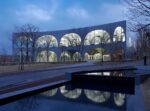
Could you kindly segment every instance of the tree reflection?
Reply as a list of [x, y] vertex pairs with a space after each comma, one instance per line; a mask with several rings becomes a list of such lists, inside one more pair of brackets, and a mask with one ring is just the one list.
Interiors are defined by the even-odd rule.
[[105, 92], [94, 90], [84, 90], [84, 92], [87, 98], [92, 101], [98, 103], [102, 103], [107, 101], [110, 97], [110, 93], [109, 92]]
[[74, 99], [78, 98], [81, 94], [82, 90], [81, 89], [67, 90], [65, 86], [61, 86], [63, 87], [60, 87], [60, 90], [61, 94], [67, 98]]
[[16, 103], [16, 111], [32, 111], [34, 108], [34, 110], [38, 108], [39, 104], [37, 100], [37, 95], [33, 96], [20, 100]]

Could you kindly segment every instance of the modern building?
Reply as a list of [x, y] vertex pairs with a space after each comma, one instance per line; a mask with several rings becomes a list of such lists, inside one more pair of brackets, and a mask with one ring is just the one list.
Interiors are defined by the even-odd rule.
[[119, 22], [112, 23], [101, 25], [93, 26], [81, 28], [54, 31], [38, 32], [34, 33], [34, 38], [25, 36], [20, 36], [20, 34], [18, 33], [13, 33], [13, 54], [16, 58], [19, 61], [22, 56], [23, 58], [24, 62], [28, 56], [28, 61], [41, 62], [58, 62], [63, 61], [61, 62], [68, 61], [87, 61], [91, 60], [102, 61], [114, 61], [123, 60], [126, 56], [126, 21], [121, 21]]

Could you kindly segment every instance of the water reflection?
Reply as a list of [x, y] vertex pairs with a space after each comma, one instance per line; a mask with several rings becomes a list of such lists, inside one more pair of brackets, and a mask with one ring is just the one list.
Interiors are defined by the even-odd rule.
[[81, 94], [82, 90], [80, 89], [68, 90], [67, 91], [66, 86], [62, 86], [61, 88], [60, 86], [60, 91], [62, 95], [66, 97], [71, 99], [75, 99], [79, 97]]
[[86, 73], [86, 75], [101, 75], [110, 76], [112, 74], [109, 72], [92, 72], [90, 73]]
[[102, 103], [106, 101], [110, 98], [110, 93], [109, 92], [105, 92], [94, 90], [84, 90], [84, 92], [87, 98], [92, 101], [98, 103]]
[[119, 77], [123, 76], [123, 73], [121, 72], [115, 71], [117, 72], [113, 72], [112, 75], [115, 76], [121, 76]]
[[[117, 93], [112, 93], [104, 91], [95, 90], [83, 89], [79, 89], [67, 90], [68, 87], [64, 86], [61, 86], [61, 87], [53, 89], [50, 90], [39, 94], [39, 95], [32, 96], [15, 102], [7, 105], [4, 105], [4, 107], [0, 107], [0, 111], [52, 111], [58, 111], [58, 108], [60, 108], [59, 111], [69, 109], [66, 111], [71, 111], [69, 110], [76, 111], [87, 110], [90, 105], [92, 111], [95, 109], [94, 111], [98, 111], [100, 110], [104, 111], [103, 107], [108, 109], [105, 111], [112, 111], [112, 108], [114, 111], [118, 110], [120, 111], [126, 107], [126, 98], [125, 94]], [[49, 96], [49, 98], [45, 98], [44, 96]], [[58, 107], [58, 103], [59, 105], [61, 107]], [[3, 110], [3, 109], [7, 109], [7, 110]], [[11, 110], [8, 110], [9, 108]]]
[[117, 106], [122, 106], [125, 102], [125, 94], [118, 93], [114, 93], [114, 101]]
[[15, 111], [32, 111], [36, 109], [38, 109], [39, 104], [38, 100], [38, 96], [36, 95], [34, 96], [33, 96], [20, 100], [16, 102], [15, 107]]
[[52, 89], [45, 92], [41, 93], [41, 95], [50, 96], [54, 96], [57, 92], [58, 88], [54, 88], [56, 89]]
[[115, 71], [113, 72], [96, 72], [86, 73], [86, 75], [98, 75], [103, 76], [101, 75], [106, 76], [116, 76], [120, 77], [124, 75], [122, 72]]

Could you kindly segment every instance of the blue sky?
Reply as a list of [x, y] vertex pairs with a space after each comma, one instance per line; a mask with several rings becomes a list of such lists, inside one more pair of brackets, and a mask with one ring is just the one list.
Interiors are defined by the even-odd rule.
[[0, 0], [0, 21], [1, 25], [0, 30], [0, 53], [2, 53], [5, 49], [7, 53], [11, 53], [12, 46], [11, 41], [12, 32], [14, 31], [14, 27], [16, 26], [20, 26], [24, 24], [29, 23], [33, 24], [39, 27], [41, 31], [54, 30], [73, 28], [82, 27], [93, 25], [97, 25], [107, 23], [118, 21], [125, 20], [126, 18], [125, 14], [127, 9], [126, 8], [121, 1], [122, 0]]

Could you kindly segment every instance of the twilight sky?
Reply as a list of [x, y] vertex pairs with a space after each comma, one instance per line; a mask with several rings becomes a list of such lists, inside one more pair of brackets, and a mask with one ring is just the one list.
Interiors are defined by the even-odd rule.
[[40, 31], [55, 30], [73, 28], [89, 26], [93, 25], [97, 25], [107, 23], [124, 20], [126, 19], [126, 14], [125, 14], [127, 10], [126, 8], [121, 1], [122, 0], [0, 0], [0, 26], [1, 24], [0, 31], [0, 53], [6, 52], [10, 54], [11, 54], [12, 45], [11, 40], [12, 32], [14, 31], [14, 27], [16, 26], [20, 26], [24, 24], [29, 23], [33, 24], [39, 27]]

